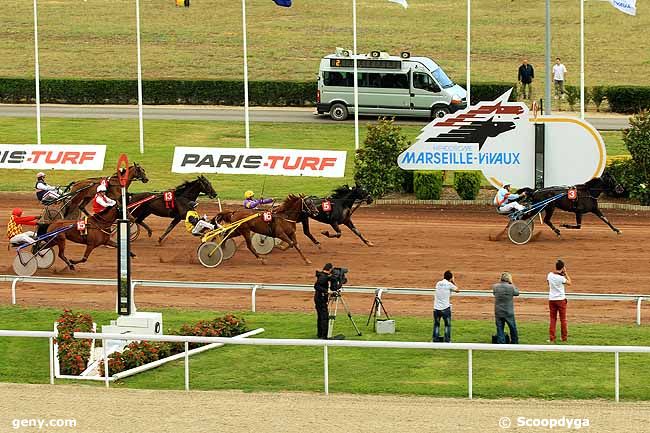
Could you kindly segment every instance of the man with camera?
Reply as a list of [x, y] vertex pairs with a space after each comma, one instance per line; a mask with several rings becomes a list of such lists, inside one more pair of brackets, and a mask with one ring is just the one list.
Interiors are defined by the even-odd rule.
[[558, 259], [555, 265], [555, 271], [548, 274], [547, 279], [549, 286], [549, 309], [550, 315], [549, 338], [549, 342], [555, 343], [556, 339], [556, 331], [557, 317], [559, 313], [561, 325], [561, 340], [566, 343], [568, 336], [568, 328], [566, 314], [567, 306], [567, 302], [565, 290], [565, 285], [570, 285], [572, 282], [567, 273], [566, 267], [563, 261]]
[[451, 292], [459, 293], [459, 289], [456, 287], [454, 277], [451, 271], [447, 269], [443, 276], [443, 280], [439, 281], [435, 286], [434, 309], [434, 324], [432, 342], [442, 342], [443, 338], [440, 335], [440, 320], [443, 319], [444, 323], [444, 342], [451, 343], [451, 307], [450, 300]]
[[519, 290], [513, 283], [512, 275], [508, 272], [503, 272], [500, 278], [500, 282], [493, 285], [492, 288], [495, 301], [495, 320], [497, 332], [496, 339], [496, 344], [503, 344], [507, 343], [506, 336], [504, 330], [506, 323], [509, 329], [510, 335], [509, 343], [514, 344], [518, 344], [518, 333], [515, 318], [513, 296], [519, 296]]
[[315, 292], [314, 297], [315, 306], [317, 313], [317, 334], [319, 339], [327, 339], [329, 318], [328, 306], [329, 292], [332, 287], [334, 280], [332, 273], [333, 264], [329, 263], [326, 263], [321, 271], [316, 271], [316, 281], [314, 285]]

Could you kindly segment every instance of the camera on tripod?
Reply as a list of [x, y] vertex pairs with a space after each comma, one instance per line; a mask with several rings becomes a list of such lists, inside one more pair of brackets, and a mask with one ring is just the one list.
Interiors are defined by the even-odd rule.
[[343, 285], [348, 282], [346, 275], [348, 272], [348, 268], [334, 267], [331, 271], [331, 290], [336, 293], [333, 293], [333, 296], [340, 296], [340, 291]]

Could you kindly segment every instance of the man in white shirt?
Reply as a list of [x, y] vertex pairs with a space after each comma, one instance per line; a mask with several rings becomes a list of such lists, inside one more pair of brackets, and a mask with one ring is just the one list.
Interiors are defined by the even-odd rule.
[[444, 279], [438, 282], [435, 287], [434, 310], [433, 314], [434, 318], [434, 324], [432, 342], [442, 342], [443, 340], [439, 335], [440, 333], [440, 319], [443, 319], [445, 328], [444, 330], [444, 341], [449, 343], [451, 340], [451, 307], [450, 300], [451, 292], [459, 292], [458, 288], [456, 287], [453, 275], [451, 271], [447, 270], [444, 274]]
[[561, 325], [561, 340], [566, 343], [568, 336], [568, 330], [566, 314], [567, 306], [567, 302], [565, 290], [565, 285], [571, 285], [571, 278], [568, 276], [564, 262], [558, 259], [555, 266], [555, 272], [551, 272], [547, 275], [547, 279], [549, 286], [549, 309], [550, 315], [549, 338], [549, 342], [554, 343], [556, 340], [556, 331], [557, 317], [559, 313]]
[[567, 70], [564, 64], [562, 64], [560, 58], [556, 57], [556, 62], [552, 69], [555, 91], [555, 99], [564, 98], [564, 87], [565, 77], [567, 73]]

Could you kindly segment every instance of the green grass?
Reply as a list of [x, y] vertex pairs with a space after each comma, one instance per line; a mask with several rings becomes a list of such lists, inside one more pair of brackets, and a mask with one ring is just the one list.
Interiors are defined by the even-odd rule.
[[[141, 0], [143, 78], [243, 79], [241, 3], [216, 0], [195, 1], [189, 9], [174, 7], [171, 0]], [[136, 78], [135, 8], [132, 0], [95, 0], [72, 2], [39, 0], [39, 38], [42, 77]], [[338, 46], [352, 48], [351, 2], [336, 3], [308, 0], [296, 1], [292, 8], [280, 8], [268, 0], [247, 0], [247, 7], [250, 80], [313, 80], [321, 57], [332, 52]], [[358, 1], [358, 47], [360, 52], [381, 49], [396, 54], [403, 50], [437, 59], [456, 81], [465, 81], [466, 5], [453, 0], [413, 1], [407, 10], [383, 0]], [[543, 83], [545, 2], [524, 2], [508, 0], [496, 0], [472, 3], [472, 80], [514, 82], [522, 57], [527, 57], [535, 67], [537, 88]], [[585, 5], [586, 85], [629, 84], [646, 85], [650, 67], [647, 44], [638, 43], [650, 25], [650, 15], [646, 13], [631, 17], [617, 11], [606, 2], [590, 2]], [[2, 12], [3, 36], [0, 40], [0, 76], [27, 77], [34, 75], [32, 2], [12, 1]], [[567, 84], [579, 84], [579, 1], [557, 0], [552, 3], [552, 57], [561, 56], [568, 69]]]
[[[42, 122], [42, 143], [75, 144], [107, 144], [107, 152], [104, 172], [86, 172], [52, 171], [48, 178], [49, 183], [64, 185], [74, 180], [111, 173], [120, 153], [126, 152], [131, 160], [141, 163], [145, 168], [150, 181], [147, 185], [136, 182], [131, 186], [131, 191], [160, 190], [172, 187], [193, 176], [171, 173], [171, 164], [174, 146], [244, 147], [244, 124], [237, 122], [181, 121], [151, 120], [145, 121], [145, 155], [139, 154], [138, 121], [128, 120], [82, 119], [65, 119], [45, 118]], [[258, 175], [208, 175], [222, 198], [240, 199], [243, 191], [252, 188], [260, 192], [263, 184], [265, 196], [282, 197], [293, 191], [321, 195], [346, 182], [353, 183], [354, 125], [325, 124], [253, 123], [251, 127], [251, 147], [347, 150], [346, 178], [311, 178], [272, 176], [265, 178]], [[0, 118], [0, 143], [35, 143], [35, 119]], [[0, 170], [0, 176], [7, 176], [0, 187], [1, 191], [31, 191], [34, 183], [34, 170]], [[609, 156], [628, 155], [619, 132], [604, 132], [603, 136], [607, 144]], [[401, 126], [409, 140], [413, 141], [420, 132], [421, 126]], [[362, 123], [359, 140], [365, 140], [367, 121]]]
[[[513, 397], [520, 398], [576, 399], [613, 398], [614, 354], [475, 352], [474, 357], [474, 396], [485, 398]], [[442, 351], [378, 349], [330, 348], [330, 392], [409, 394], [460, 397], [467, 396], [467, 353], [463, 351]], [[232, 346], [218, 349], [190, 358], [191, 387], [198, 390], [219, 389], [238, 389], [246, 391], [322, 391], [323, 381], [322, 350], [317, 348]], [[0, 338], [0, 381], [44, 383], [48, 380], [47, 344], [45, 340]], [[582, 345], [648, 345], [650, 341], [650, 328], [627, 325], [570, 324], [571, 343]], [[315, 314], [284, 313], [278, 314], [242, 312], [250, 328], [264, 327], [266, 331], [261, 336], [267, 338], [313, 338], [315, 331]], [[648, 355], [621, 354], [621, 398], [625, 400], [650, 400], [650, 372], [647, 368]], [[56, 310], [13, 307], [0, 307], [0, 329], [15, 329], [48, 330], [60, 312]], [[113, 384], [117, 387], [159, 389], [183, 389], [183, 362], [173, 362], [162, 367]], [[394, 335], [377, 336], [369, 331], [359, 338], [366, 340], [429, 341], [431, 332], [431, 319], [396, 317], [398, 332]], [[492, 321], [457, 321], [453, 323], [453, 337], [456, 342], [489, 342], [494, 329]], [[213, 317], [217, 312], [196, 312], [164, 310], [165, 329], [176, 328], [185, 323]], [[544, 344], [547, 337], [547, 324], [543, 322], [520, 323], [521, 343]], [[357, 339], [349, 323], [342, 314], [335, 329], [353, 339]], [[115, 316], [112, 312], [91, 312], [95, 321], [102, 325]], [[356, 312], [357, 323], [366, 331], [363, 312]]]

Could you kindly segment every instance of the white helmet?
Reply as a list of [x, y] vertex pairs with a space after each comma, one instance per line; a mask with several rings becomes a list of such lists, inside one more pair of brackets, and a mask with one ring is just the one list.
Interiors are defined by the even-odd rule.
[[97, 187], [97, 192], [106, 192], [107, 190], [106, 184], [102, 183]]
[[511, 182], [508, 180], [504, 180], [502, 184], [502, 187], [511, 186], [512, 186]]
[[45, 173], [44, 172], [40, 172], [36, 174], [37, 178], [45, 177]]

